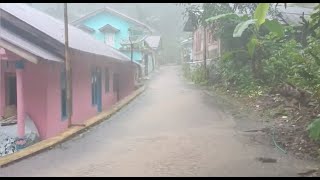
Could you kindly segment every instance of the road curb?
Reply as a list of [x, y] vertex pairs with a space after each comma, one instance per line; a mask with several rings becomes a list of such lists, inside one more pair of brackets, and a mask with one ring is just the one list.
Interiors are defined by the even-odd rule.
[[75, 126], [68, 129], [60, 134], [56, 136], [39, 142], [22, 150], [12, 154], [4, 156], [5, 157], [0, 157], [0, 168], [4, 167], [8, 165], [26, 158], [49, 149], [67, 140], [89, 128], [98, 124], [106, 120], [121, 109], [128, 104], [139, 95], [146, 90], [145, 86], [143, 86], [132, 93], [114, 105], [113, 105], [109, 111], [105, 111], [98, 114], [98, 115], [91, 118], [85, 121], [84, 124], [86, 126]]

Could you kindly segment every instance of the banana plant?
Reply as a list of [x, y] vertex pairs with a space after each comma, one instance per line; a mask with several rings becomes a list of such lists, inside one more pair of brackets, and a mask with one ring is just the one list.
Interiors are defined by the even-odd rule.
[[269, 20], [266, 18], [270, 5], [269, 3], [260, 3], [257, 7], [254, 14], [253, 19], [250, 19], [246, 21], [239, 23], [236, 27], [233, 34], [233, 37], [241, 37], [244, 31], [249, 28], [250, 25], [252, 24], [256, 25], [254, 27], [253, 33], [247, 45], [248, 51], [248, 52], [251, 57], [252, 58], [254, 54], [256, 46], [259, 42], [258, 40], [259, 32], [260, 27], [263, 25], [271, 32], [276, 34], [278, 37], [282, 37], [284, 34], [284, 30], [281, 24], [276, 20]]
[[[233, 33], [233, 37], [241, 37], [244, 31], [248, 30], [246, 29], [251, 29], [251, 25], [253, 25], [252, 34], [247, 44], [246, 43], [248, 53], [252, 60], [252, 70], [255, 77], [256, 72], [255, 57], [256, 47], [261, 43], [259, 40], [259, 31], [261, 26], [263, 26], [268, 29], [271, 33], [274, 33], [277, 37], [281, 37], [284, 36], [284, 30], [282, 25], [276, 20], [268, 20], [267, 17], [268, 12], [270, 7], [270, 3], [259, 3], [253, 15], [253, 19], [241, 18], [242, 19], [247, 19], [240, 23], [236, 26]], [[228, 18], [235, 17], [239, 17], [237, 14], [233, 13], [226, 13], [228, 14], [223, 14], [208, 18], [206, 21], [208, 23], [212, 23], [217, 20], [228, 17]]]
[[[263, 25], [271, 32], [276, 34], [278, 37], [282, 37], [284, 34], [284, 30], [281, 24], [276, 20], [270, 20], [266, 19], [267, 14], [270, 6], [270, 3], [260, 3], [257, 7], [254, 13], [253, 19], [250, 19], [242, 22], [238, 24], [235, 28], [233, 33], [233, 37], [241, 37], [244, 31], [248, 29], [250, 25], [255, 24], [255, 26], [252, 37], [251, 38], [247, 45], [249, 54], [252, 58], [254, 51], [255, 47], [258, 43], [258, 36], [260, 27]], [[211, 23], [217, 20], [224, 18], [239, 17], [237, 14], [233, 13], [226, 13], [228, 14], [223, 14], [208, 18], [206, 21], [207, 23]]]
[[250, 28], [250, 25], [253, 25], [253, 29], [252, 34], [246, 46], [247, 46], [248, 53], [251, 58], [252, 62], [251, 67], [252, 65], [252, 71], [255, 78], [258, 78], [257, 64], [259, 69], [261, 68], [260, 65], [260, 61], [256, 62], [256, 58], [255, 56], [257, 49], [261, 43], [259, 40], [259, 31], [262, 25], [266, 27], [270, 32], [275, 34], [279, 37], [285, 36], [284, 35], [284, 31], [283, 27], [278, 21], [274, 20], [268, 20], [267, 18], [267, 14], [270, 7], [270, 3], [260, 3], [255, 10], [253, 18], [240, 23], [236, 26], [233, 35], [233, 37], [241, 37], [244, 31]]

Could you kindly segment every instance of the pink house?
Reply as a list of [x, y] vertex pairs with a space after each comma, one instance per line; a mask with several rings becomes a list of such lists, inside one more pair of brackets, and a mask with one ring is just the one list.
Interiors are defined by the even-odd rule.
[[[15, 114], [17, 115], [18, 134], [19, 138], [24, 136], [26, 114], [33, 120], [40, 134], [40, 139], [45, 139], [56, 135], [62, 132], [68, 128], [66, 104], [65, 76], [64, 65], [64, 26], [63, 22], [23, 4], [3, 3], [0, 6], [1, 20], [0, 37], [0, 116], [5, 118]], [[70, 25], [69, 26], [69, 37], [70, 55], [72, 71], [72, 115], [71, 120], [73, 124], [79, 124], [103, 111], [107, 110], [114, 104], [122, 98], [130, 94], [134, 89], [134, 75], [138, 65], [131, 62], [129, 58], [113, 48], [93, 39], [90, 35]]]
[[[193, 43], [192, 50], [193, 54], [192, 55], [192, 59], [195, 61], [202, 61], [204, 56], [204, 28], [202, 27], [198, 27], [197, 29], [193, 31]], [[214, 41], [212, 36], [214, 36], [208, 27], [206, 30], [206, 57], [208, 60], [219, 56], [220, 52], [219, 39], [218, 41]]]
[[[194, 26], [195, 22], [192, 21], [195, 21], [194, 15], [190, 14], [190, 15], [186, 23], [183, 30], [187, 32], [191, 33], [192, 41], [192, 55], [190, 58], [194, 61], [203, 61], [204, 57], [204, 50], [206, 50], [206, 58], [207, 60], [211, 60], [215, 58], [220, 56], [221, 52], [220, 46], [221, 48], [220, 40], [214, 40], [213, 35], [214, 35], [208, 26], [206, 29], [202, 26]], [[204, 40], [206, 40], [206, 43], [204, 47], [204, 44]]]

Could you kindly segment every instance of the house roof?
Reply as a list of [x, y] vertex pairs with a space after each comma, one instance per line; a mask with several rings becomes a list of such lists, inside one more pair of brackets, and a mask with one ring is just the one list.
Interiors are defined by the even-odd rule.
[[146, 37], [145, 41], [149, 47], [153, 49], [157, 49], [158, 48], [160, 44], [161, 38], [160, 36], [150, 36]]
[[106, 25], [100, 28], [99, 30], [103, 32], [117, 32], [120, 30], [116, 28], [109, 24], [106, 24]]
[[[17, 48], [19, 49], [23, 49], [23, 50], [36, 56], [35, 60], [36, 59], [39, 57], [43, 59], [59, 62], [63, 62], [64, 61], [62, 58], [58, 57], [50, 52], [22, 38], [22, 37], [10, 32], [10, 31], [7, 30], [0, 26], [0, 45], [5, 46], [6, 41], [7, 42], [15, 46], [15, 48], [13, 49], [9, 47], [3, 47], [5, 48], [12, 51]], [[23, 57], [24, 56], [23, 54], [19, 54], [19, 52], [17, 52], [15, 53]]]
[[122, 13], [119, 12], [109, 7], [106, 6], [102, 8], [92, 12], [70, 23], [75, 26], [86, 20], [98, 14], [105, 12], [121, 17], [131, 22], [136, 24], [137, 25], [145, 28], [149, 31], [152, 32], [152, 29], [150, 27], [143, 23]]
[[130, 39], [126, 40], [123, 40], [119, 43], [122, 45], [130, 45], [132, 42], [132, 44], [136, 44], [142, 42], [144, 41], [142, 40], [144, 40], [149, 36], [145, 35], [144, 36], [137, 38], [139, 39], [133, 40], [130, 42]]
[[183, 45], [187, 44], [192, 43], [192, 37], [188, 37], [190, 38], [184, 39], [183, 41], [179, 42]]
[[81, 28], [80, 29], [85, 31], [86, 32], [93, 33], [95, 30], [94, 29], [84, 25], [81, 25], [77, 28]]
[[195, 26], [194, 26], [196, 23], [196, 17], [195, 15], [190, 13], [188, 16], [187, 20], [183, 28], [183, 31], [186, 32], [193, 32], [195, 30]]
[[[0, 10], [4, 11], [10, 14], [16, 18], [31, 26], [37, 30], [56, 40], [64, 46], [65, 37], [64, 36], [64, 23], [61, 21], [40, 11], [26, 5], [18, 3], [0, 3]], [[92, 36], [73, 26], [69, 24], [68, 28], [69, 32], [69, 47], [73, 49], [97, 55], [100, 55], [122, 61], [131, 61], [128, 57], [112, 47], [94, 39]]]
[[299, 26], [302, 21], [300, 17], [303, 13], [306, 19], [308, 19], [309, 18], [311, 13], [313, 12], [313, 8], [311, 7], [302, 7], [293, 5], [291, 6], [287, 6], [287, 8], [286, 8], [283, 6], [279, 5], [277, 8], [282, 18], [279, 19], [282, 21], [284, 21], [290, 25]]

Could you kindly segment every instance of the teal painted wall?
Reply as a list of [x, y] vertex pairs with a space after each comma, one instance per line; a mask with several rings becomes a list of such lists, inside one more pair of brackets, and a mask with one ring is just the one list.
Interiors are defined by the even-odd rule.
[[[87, 26], [95, 30], [96, 31], [92, 34], [96, 39], [101, 41], [104, 42], [104, 34], [99, 31], [100, 28], [107, 24], [109, 24], [114, 27], [120, 30], [115, 35], [115, 44], [114, 48], [119, 49], [121, 46], [120, 42], [123, 40], [128, 40], [129, 38], [129, 33], [128, 29], [131, 27], [134, 27], [134, 25], [119, 17], [110, 15], [111, 14], [104, 13], [100, 13], [90, 18], [83, 22], [82, 23]], [[136, 51], [134, 51], [133, 56], [133, 60], [138, 61], [142, 59], [142, 52]], [[131, 58], [131, 54], [132, 53], [128, 52], [123, 53], [125, 54], [130, 58]]]
[[[142, 53], [138, 51], [133, 51], [133, 60], [137, 61], [137, 62], [141, 63], [142, 57]], [[131, 57], [131, 52], [129, 51], [120, 51], [129, 57], [130, 59]]]

